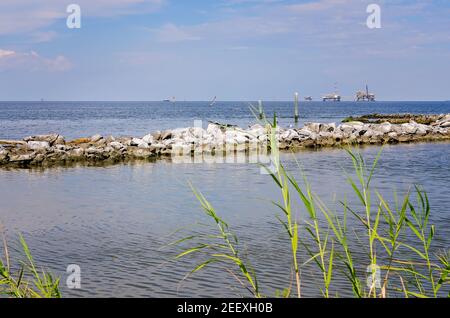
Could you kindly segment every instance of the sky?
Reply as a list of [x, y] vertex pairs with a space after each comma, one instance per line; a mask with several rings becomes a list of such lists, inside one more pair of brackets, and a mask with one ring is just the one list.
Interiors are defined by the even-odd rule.
[[[356, 91], [364, 89], [366, 82], [380, 100], [450, 100], [450, 0], [190, 0], [0, 0], [0, 100], [21, 100], [128, 101], [161, 100], [174, 96], [178, 100], [209, 100], [216, 96], [218, 100], [291, 100], [295, 91], [316, 99], [337, 89], [344, 99], [353, 99]], [[69, 4], [78, 4], [81, 9], [81, 29], [68, 29], [66, 22], [69, 15], [66, 11]], [[377, 4], [381, 9], [381, 28], [369, 29], [365, 22], [370, 14], [366, 12], [368, 4]]]

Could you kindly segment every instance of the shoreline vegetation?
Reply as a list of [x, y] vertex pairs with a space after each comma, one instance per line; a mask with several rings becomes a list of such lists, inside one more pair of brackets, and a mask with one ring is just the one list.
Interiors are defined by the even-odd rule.
[[[372, 186], [372, 181], [376, 176], [376, 168], [382, 153], [383, 147], [372, 163], [368, 164], [361, 154], [345, 147], [353, 164], [353, 172], [344, 171], [345, 178], [358, 201], [357, 205], [350, 204], [346, 197], [339, 200], [340, 210], [330, 209], [320, 197], [316, 195], [298, 163], [303, 178], [299, 182], [280, 162], [279, 132], [275, 115], [273, 124], [266, 121], [266, 125], [269, 130], [268, 139], [272, 157], [271, 166], [261, 165], [280, 194], [280, 200], [271, 202], [281, 211], [276, 217], [285, 235], [290, 264], [286, 264], [287, 281], [271, 294], [266, 294], [260, 284], [258, 266], [251, 263], [248, 251], [226, 221], [220, 217], [208, 200], [191, 184], [192, 189], [206, 215], [212, 222], [211, 230], [202, 222], [202, 230], [192, 233], [189, 226], [175, 231], [174, 235], [181, 236], [187, 230], [188, 234], [167, 245], [173, 249], [175, 261], [190, 256], [198, 264], [183, 280], [208, 267], [218, 265], [235, 280], [250, 295], [255, 298], [276, 297], [281, 298], [312, 297], [302, 289], [304, 282], [303, 271], [307, 265], [313, 265], [317, 291], [325, 298], [337, 298], [350, 293], [357, 298], [381, 298], [400, 297], [409, 298], [450, 297], [450, 250], [446, 246], [444, 250], [436, 250], [433, 241], [440, 227], [430, 223], [431, 208], [427, 194], [421, 187], [414, 185], [400, 200], [394, 192], [394, 202], [390, 202]], [[25, 261], [21, 262], [17, 270], [13, 270], [5, 237], [3, 241], [3, 255], [0, 259], [0, 294], [20, 298], [58, 298], [62, 296], [60, 292], [60, 279], [45, 271], [37, 269], [26, 242], [20, 234], [20, 242], [25, 255]], [[347, 288], [335, 285], [337, 276], [345, 277], [348, 282]], [[439, 118], [442, 123], [447, 123], [448, 114]], [[301, 209], [306, 212], [306, 217], [299, 219]], [[433, 126], [442, 129], [439, 121]]]
[[23, 236], [19, 233], [19, 239], [22, 250], [25, 257], [22, 261], [13, 264], [9, 254], [9, 250], [5, 234], [0, 226], [0, 233], [3, 237], [2, 238], [3, 255], [0, 254], [0, 298], [4, 295], [11, 298], [61, 298], [60, 285], [60, 278], [55, 276], [51, 273], [37, 266], [33, 258], [29, 248]]
[[[280, 191], [280, 201], [271, 202], [281, 211], [275, 216], [286, 236], [286, 250], [291, 260], [286, 266], [288, 280], [271, 294], [265, 294], [259, 280], [259, 269], [248, 259], [249, 252], [227, 222], [221, 218], [209, 201], [191, 184], [192, 189], [206, 215], [212, 222], [210, 230], [207, 224], [201, 223], [202, 230], [191, 233], [168, 244], [173, 250], [175, 260], [188, 257], [193, 258], [199, 264], [182, 279], [184, 280], [211, 266], [217, 265], [241, 286], [251, 297], [302, 298], [311, 296], [301, 288], [304, 283], [302, 273], [309, 264], [313, 267], [317, 290], [323, 298], [338, 298], [350, 293], [356, 298], [425, 298], [450, 297], [450, 250], [435, 250], [433, 241], [440, 226], [429, 223], [431, 210], [427, 194], [421, 187], [415, 186], [399, 199], [395, 196], [394, 202], [389, 202], [370, 184], [376, 176], [375, 171], [383, 149], [370, 165], [359, 153], [346, 149], [353, 163], [354, 174], [344, 171], [345, 179], [359, 200], [359, 206], [350, 205], [346, 198], [340, 201], [341, 211], [333, 211], [313, 191], [308, 179], [303, 175], [303, 181], [299, 183], [280, 161], [274, 160], [275, 168], [264, 166], [275, 187]], [[0, 256], [0, 294], [12, 298], [61, 298], [60, 278], [36, 266], [30, 251], [23, 237], [19, 235], [21, 246], [25, 256], [25, 260], [13, 265], [9, 255], [6, 240], [3, 235], [3, 257]], [[335, 285], [337, 275], [348, 279], [347, 291]], [[193, 228], [187, 227], [176, 231], [173, 235], [180, 236]], [[306, 211], [306, 218], [299, 219], [299, 210]], [[362, 260], [359, 255], [366, 255]]]
[[[286, 236], [286, 251], [292, 259], [285, 269], [287, 279], [281, 289], [275, 290], [275, 295], [265, 295], [259, 281], [258, 265], [253, 265], [249, 258], [250, 253], [232, 230], [230, 225], [220, 216], [206, 198], [191, 184], [192, 189], [206, 215], [211, 221], [211, 228], [190, 233], [170, 244], [181, 249], [174, 259], [190, 257], [199, 263], [185, 278], [216, 264], [241, 286], [243, 291], [256, 298], [275, 297], [288, 298], [312, 297], [302, 290], [303, 282], [302, 271], [308, 264], [312, 264], [317, 283], [314, 288], [325, 298], [336, 298], [347, 291], [334, 287], [336, 275], [347, 277], [349, 291], [357, 298], [385, 298], [398, 297], [409, 298], [450, 297], [450, 250], [433, 251], [433, 240], [438, 229], [428, 221], [431, 211], [427, 194], [422, 188], [416, 185], [409, 190], [404, 197], [399, 199], [394, 195], [394, 202], [390, 202], [372, 186], [372, 181], [376, 176], [376, 169], [383, 147], [370, 165], [361, 154], [346, 148], [353, 164], [353, 173], [344, 171], [345, 179], [358, 199], [359, 205], [350, 205], [346, 198], [339, 201], [341, 209], [337, 211], [328, 207], [320, 197], [314, 194], [311, 185], [298, 164], [303, 179], [301, 183], [280, 163], [278, 151], [274, 155], [275, 159], [271, 167], [264, 166], [280, 193], [280, 200], [271, 202], [281, 211], [276, 217]], [[299, 219], [300, 210], [306, 211], [306, 219]], [[276, 143], [275, 134], [271, 134], [271, 144]], [[366, 255], [363, 259], [354, 256], [358, 254]]]
[[271, 149], [290, 150], [311, 149], [325, 147], [339, 147], [351, 145], [374, 145], [419, 142], [442, 141], [450, 141], [450, 114], [432, 115], [387, 115], [373, 114], [355, 118], [350, 116], [342, 124], [306, 123], [302, 128], [282, 128], [277, 126], [275, 133], [276, 144], [270, 144], [269, 137], [271, 128], [267, 125], [256, 124], [244, 129], [235, 126], [210, 123], [207, 128], [193, 127], [154, 132], [141, 138], [127, 137], [119, 137], [95, 135], [91, 137], [67, 141], [63, 136], [56, 134], [30, 136], [20, 140], [0, 140], [0, 168], [17, 168], [46, 167], [76, 164], [112, 164], [134, 160], [152, 160], [167, 157], [225, 156], [231, 153], [258, 154], [267, 154]]

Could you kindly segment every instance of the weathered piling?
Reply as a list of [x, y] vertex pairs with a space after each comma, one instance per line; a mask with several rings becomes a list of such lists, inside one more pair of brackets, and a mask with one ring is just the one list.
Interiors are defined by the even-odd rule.
[[263, 104], [262, 100], [260, 100], [258, 102], [258, 106], [259, 118], [261, 121], [264, 117]]

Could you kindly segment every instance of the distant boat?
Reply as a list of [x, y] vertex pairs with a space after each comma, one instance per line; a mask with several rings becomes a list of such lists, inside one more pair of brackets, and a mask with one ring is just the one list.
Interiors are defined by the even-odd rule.
[[170, 99], [164, 99], [163, 102], [174, 102], [177, 100], [175, 99], [177, 98], [173, 97]]
[[306, 96], [308, 97], [305, 97], [305, 101], [311, 101], [314, 99], [310, 96]]
[[215, 96], [212, 101], [211, 100], [210, 106], [213, 106], [216, 102], [217, 96]]

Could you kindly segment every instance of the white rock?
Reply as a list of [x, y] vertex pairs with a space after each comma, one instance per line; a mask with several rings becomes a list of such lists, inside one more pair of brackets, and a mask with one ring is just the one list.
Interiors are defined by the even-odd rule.
[[86, 153], [91, 154], [102, 154], [103, 150], [95, 147], [91, 147], [87, 149], [86, 148]]
[[380, 124], [377, 128], [377, 130], [383, 133], [388, 133], [392, 131], [392, 124], [388, 122]]
[[151, 134], [149, 134], [145, 136], [141, 139], [148, 144], [150, 144], [154, 143], [154, 136]]
[[255, 124], [251, 126], [248, 128], [251, 130], [256, 130], [265, 129], [262, 125], [258, 124]]
[[319, 132], [331, 132], [335, 131], [336, 127], [336, 124], [334, 123], [330, 123], [328, 124], [320, 124], [319, 128]]
[[450, 114], [448, 114], [444, 116], [444, 114], [436, 123], [436, 124], [442, 126], [440, 127], [444, 127], [441, 125], [448, 125], [446, 124], [450, 123]]
[[417, 124], [417, 129], [416, 133], [417, 135], [421, 135], [422, 136], [427, 134], [430, 130], [429, 126], [421, 124]]
[[237, 144], [244, 144], [246, 143], [248, 139], [242, 134], [237, 134], [234, 139]]
[[210, 123], [207, 128], [207, 130], [206, 128], [207, 133], [214, 134], [216, 132], [221, 130], [219, 126], [214, 124]]
[[392, 132], [388, 133], [388, 136], [391, 138], [396, 139], [398, 135], [397, 134], [396, 132]]
[[50, 134], [48, 135], [41, 135], [31, 136], [24, 138], [24, 141], [28, 142], [31, 141], [35, 141], [48, 142], [49, 144], [53, 144], [60, 136], [57, 134]]
[[185, 140], [183, 141], [189, 144], [195, 144], [200, 142], [198, 141], [202, 139], [198, 139], [192, 136], [186, 136], [186, 138], [185, 136], [183, 140]]
[[304, 129], [305, 129], [315, 133], [319, 133], [320, 129], [320, 124], [318, 123], [305, 123], [303, 130]]
[[332, 132], [322, 131], [319, 134], [319, 138], [328, 138], [333, 136], [333, 133]]
[[32, 149], [33, 150], [41, 150], [50, 148], [50, 146], [49, 142], [45, 141], [29, 141], [28, 143], [27, 141], [28, 148]]
[[84, 152], [84, 149], [80, 148], [76, 148], [70, 151], [70, 152], [73, 156], [78, 157], [79, 157], [83, 156]]
[[280, 139], [283, 141], [292, 141], [294, 139], [299, 139], [299, 135], [295, 130], [291, 129], [289, 130], [287, 130], [280, 134]]
[[124, 146], [124, 145], [119, 142], [115, 141], [113, 142], [111, 142], [110, 145], [113, 149], [119, 150], [125, 147]]
[[191, 127], [189, 130], [190, 135], [198, 139], [204, 138], [203, 137], [203, 136], [206, 132], [203, 128], [199, 127]]
[[131, 141], [131, 146], [137, 146], [137, 147], [142, 149], [149, 148], [149, 147], [148, 143], [147, 143], [141, 139], [137, 138], [133, 138]]
[[304, 139], [305, 138], [309, 138], [307, 137], [311, 136], [311, 131], [308, 130], [303, 128], [304, 129], [301, 129], [297, 130], [297, 133], [300, 138]]
[[415, 134], [417, 130], [417, 124], [407, 123], [403, 124], [401, 124], [402, 131], [405, 133], [410, 134]]
[[94, 143], [99, 141], [104, 138], [99, 134], [97, 134], [93, 136], [90, 138], [90, 140], [93, 144]]
[[[174, 129], [171, 131], [169, 136], [168, 133], [169, 131], [164, 132], [163, 135], [162, 139], [164, 140], [170, 138], [174, 138], [183, 139], [187, 134], [188, 136], [188, 128], [176, 128], [178, 129]], [[170, 137], [167, 137], [168, 136]]]

